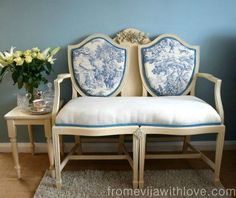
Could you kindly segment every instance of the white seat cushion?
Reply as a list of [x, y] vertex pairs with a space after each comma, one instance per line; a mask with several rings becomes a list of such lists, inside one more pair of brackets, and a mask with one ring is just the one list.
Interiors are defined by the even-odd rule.
[[97, 127], [121, 126], [134, 125], [156, 126], [177, 127], [183, 127], [205, 125], [213, 125], [221, 123], [221, 119], [215, 109], [199, 98], [192, 96], [164, 96], [162, 97], [81, 97], [73, 99], [66, 104], [60, 111], [56, 118], [56, 125], [63, 126]]

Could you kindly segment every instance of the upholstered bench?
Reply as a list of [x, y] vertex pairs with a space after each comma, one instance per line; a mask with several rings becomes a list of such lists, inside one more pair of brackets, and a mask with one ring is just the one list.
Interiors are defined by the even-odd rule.
[[201, 126], [221, 123], [221, 119], [217, 112], [208, 104], [202, 100], [194, 96], [164, 96], [159, 98], [155, 97], [79, 97], [71, 100], [61, 109], [56, 118], [56, 126], [92, 127], [105, 127], [128, 126], [151, 126], [174, 127]]
[[[198, 73], [200, 58], [199, 47], [188, 44], [177, 36], [169, 34], [162, 34], [152, 41], [144, 45], [139, 45], [138, 49], [140, 74], [142, 79], [144, 96], [150, 95], [158, 98], [156, 105], [163, 105], [160, 99], [168, 96], [176, 99], [168, 99], [167, 103], [160, 113], [162, 118], [161, 122], [155, 125], [155, 119], [152, 125], [144, 125], [140, 126], [140, 138], [139, 177], [139, 187], [143, 187], [144, 183], [144, 163], [145, 159], [158, 159], [183, 158], [187, 159], [192, 158], [201, 158], [214, 170], [213, 181], [219, 183], [219, 178], [222, 155], [225, 129], [224, 123], [224, 114], [221, 99], [221, 80], [209, 74]], [[176, 136], [185, 136], [182, 154], [146, 154], [146, 135], [150, 134]], [[217, 134], [215, 161], [214, 162], [201, 152], [190, 144], [190, 135], [209, 134], [213, 133]], [[196, 83], [198, 78], [204, 78], [215, 84], [214, 91], [215, 109], [195, 96], [195, 91]], [[196, 153], [188, 152], [188, 151], [189, 148]]]
[[[133, 187], [138, 187], [138, 163], [139, 141], [135, 133], [140, 126], [127, 120], [119, 116], [120, 112], [125, 110], [125, 106], [126, 101], [120, 101], [120, 106], [115, 109], [110, 108], [116, 104], [114, 98], [118, 95], [125, 96], [132, 92], [128, 88], [125, 84], [129, 70], [129, 52], [127, 48], [119, 45], [108, 36], [101, 34], [94, 34], [89, 37], [77, 45], [68, 46], [68, 52], [69, 74], [60, 74], [55, 81], [55, 97], [52, 115], [53, 127], [53, 139], [55, 158], [55, 162], [56, 180], [57, 188], [60, 188], [62, 183], [61, 178], [61, 172], [68, 161], [77, 159], [82, 160], [106, 160], [113, 159], [117, 160], [126, 159], [130, 164], [133, 171]], [[125, 147], [121, 137], [120, 145], [121, 153], [113, 155], [79, 155], [75, 152], [80, 148], [80, 141], [78, 141], [61, 163], [60, 157], [60, 143], [59, 138], [63, 135], [86, 136], [96, 136], [94, 137], [104, 136], [127, 135], [133, 135], [133, 159], [129, 154]], [[61, 110], [59, 109], [60, 91], [60, 85], [63, 80], [69, 78], [72, 83], [72, 98]]]
[[[62, 185], [61, 176], [61, 171], [69, 160], [82, 160], [91, 159], [95, 160], [118, 159], [127, 159], [133, 170], [133, 188], [144, 186], [144, 163], [146, 159], [191, 158], [202, 158], [214, 171], [214, 181], [219, 181], [220, 168], [224, 138], [223, 110], [220, 93], [221, 80], [208, 74], [198, 73], [199, 63], [199, 48], [188, 44], [176, 36], [164, 34], [151, 41], [145, 34], [134, 29], [128, 29], [118, 34], [113, 40], [102, 34], [96, 34], [89, 37], [80, 43], [68, 47], [68, 53], [69, 73], [60, 75], [55, 81], [55, 97], [53, 111], [53, 140], [55, 156], [56, 184], [59, 189]], [[77, 143], [61, 163], [60, 156], [60, 142], [58, 138], [62, 135], [87, 136], [100, 137], [98, 136], [133, 135], [133, 157], [130, 156], [122, 141], [120, 141], [121, 153], [114, 155], [81, 155], [75, 154], [81, 142]], [[184, 137], [183, 154], [147, 154], [145, 148], [147, 134], [152, 134]], [[190, 135], [204, 134], [217, 133], [216, 159], [214, 163], [190, 144]], [[215, 83], [215, 99], [216, 109], [199, 98], [195, 96], [196, 79], [202, 77]], [[63, 80], [69, 78], [72, 83], [72, 99], [59, 110], [60, 92], [60, 85]], [[198, 153], [188, 153], [188, 148]]]

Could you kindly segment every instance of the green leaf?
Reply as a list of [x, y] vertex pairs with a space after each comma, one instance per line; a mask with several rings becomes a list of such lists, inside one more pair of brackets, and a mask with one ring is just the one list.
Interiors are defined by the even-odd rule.
[[33, 81], [31, 76], [28, 80], [28, 83], [31, 84], [32, 84]]
[[23, 87], [23, 77], [24, 76], [20, 75], [17, 80], [19, 90], [20, 89]]
[[1, 82], [3, 78], [6, 74], [8, 71], [9, 66], [6, 66], [2, 68], [0, 74], [0, 82]]
[[16, 71], [12, 73], [12, 78], [14, 82], [14, 85], [17, 81], [18, 77], [18, 75]]
[[49, 72], [53, 71], [52, 70], [52, 65], [49, 63], [46, 64], [46, 65]]

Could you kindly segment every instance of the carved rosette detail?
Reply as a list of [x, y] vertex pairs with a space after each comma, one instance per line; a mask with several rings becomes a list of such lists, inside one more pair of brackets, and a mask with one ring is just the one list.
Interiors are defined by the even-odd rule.
[[139, 127], [134, 133], [134, 134], [138, 139], [142, 139], [143, 137], [143, 133]]
[[148, 36], [147, 35], [149, 34], [140, 31], [136, 29], [132, 29], [128, 28], [130, 29], [126, 29], [117, 34], [117, 35], [114, 40], [119, 44], [126, 43], [130, 43], [139, 45], [140, 44], [146, 44], [150, 42], [150, 40]]

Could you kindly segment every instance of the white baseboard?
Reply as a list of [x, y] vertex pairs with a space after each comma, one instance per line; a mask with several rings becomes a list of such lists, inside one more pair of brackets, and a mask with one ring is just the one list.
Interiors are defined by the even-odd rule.
[[[82, 148], [83, 152], [116, 152], [117, 150], [117, 144], [113, 143], [83, 143]], [[182, 142], [149, 142], [147, 146], [148, 151], [172, 151], [181, 150], [182, 146]], [[191, 141], [192, 145], [196, 147], [198, 149], [204, 151], [214, 151], [215, 149], [215, 141]], [[31, 152], [30, 145], [29, 143], [18, 143], [18, 152], [23, 153], [29, 153]], [[38, 153], [46, 153], [47, 151], [47, 144], [45, 143], [35, 143], [35, 152]], [[236, 141], [225, 141], [224, 148], [224, 150], [236, 150]], [[0, 143], [0, 152], [5, 153], [11, 152], [11, 147], [10, 143]], [[68, 152], [73, 145], [73, 143], [65, 143], [65, 152]], [[131, 151], [132, 149], [131, 143], [126, 143], [126, 144], [128, 151]]]

